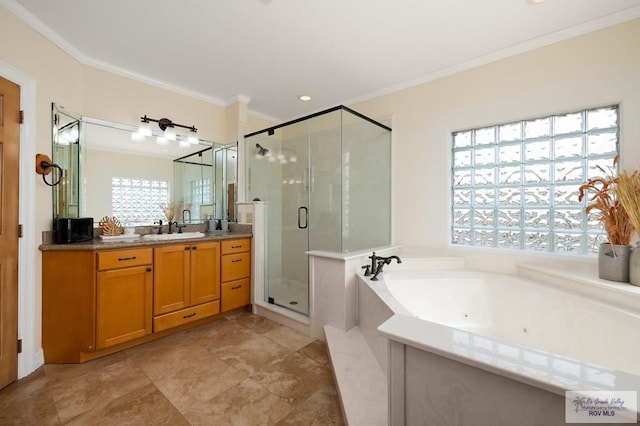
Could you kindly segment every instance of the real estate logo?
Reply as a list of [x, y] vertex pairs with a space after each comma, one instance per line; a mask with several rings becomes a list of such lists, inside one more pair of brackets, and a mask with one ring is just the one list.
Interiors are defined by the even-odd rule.
[[565, 394], [565, 423], [631, 423], [635, 424], [637, 421], [637, 391], [567, 391]]

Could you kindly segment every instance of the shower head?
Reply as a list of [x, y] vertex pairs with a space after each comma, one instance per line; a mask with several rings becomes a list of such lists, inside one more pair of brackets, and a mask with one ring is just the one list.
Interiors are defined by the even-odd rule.
[[263, 156], [265, 156], [268, 152], [269, 151], [268, 149], [263, 147], [258, 143], [256, 143], [256, 148], [258, 148], [258, 155]]

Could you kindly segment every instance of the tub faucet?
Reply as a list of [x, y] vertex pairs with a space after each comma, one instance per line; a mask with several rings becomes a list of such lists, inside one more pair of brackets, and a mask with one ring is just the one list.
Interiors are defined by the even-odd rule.
[[402, 263], [401, 259], [397, 256], [395, 255], [391, 255], [393, 256], [383, 257], [376, 257], [377, 263], [373, 277], [371, 279], [372, 281], [376, 281], [378, 280], [378, 276], [383, 270], [384, 265], [387, 265], [391, 263], [391, 261], [395, 259], [397, 263]]
[[390, 264], [392, 260], [394, 260], [395, 259], [398, 264], [402, 263], [401, 259], [397, 256], [395, 255], [391, 255], [393, 256], [383, 257], [378, 257], [379, 260], [384, 260], [385, 265], [386, 264]]

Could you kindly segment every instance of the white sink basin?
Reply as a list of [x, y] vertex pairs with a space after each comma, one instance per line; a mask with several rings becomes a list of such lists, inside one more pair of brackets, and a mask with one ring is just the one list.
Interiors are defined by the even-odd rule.
[[145, 240], [157, 241], [172, 240], [186, 239], [197, 238], [201, 238], [205, 236], [205, 234], [201, 232], [184, 232], [182, 233], [177, 233], [167, 234], [169, 233], [161, 234], [148, 234], [143, 236], [142, 239]]

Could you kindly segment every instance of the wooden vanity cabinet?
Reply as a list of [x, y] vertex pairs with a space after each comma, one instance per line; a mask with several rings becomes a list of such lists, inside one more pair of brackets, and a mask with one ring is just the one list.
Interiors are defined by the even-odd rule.
[[225, 312], [251, 303], [251, 239], [226, 240], [222, 241], [221, 246], [221, 312]]
[[96, 264], [95, 251], [43, 251], [42, 256], [42, 343], [44, 351], [44, 358], [46, 363], [74, 363], [81, 362], [81, 353], [95, 351], [95, 327], [96, 321], [95, 314], [96, 310], [94, 281]]
[[46, 363], [77, 363], [87, 361], [138, 344], [158, 338], [189, 326], [192, 322], [250, 304], [251, 284], [251, 238], [241, 238], [232, 240], [212, 241], [123, 248], [88, 250], [43, 250], [42, 255], [42, 339]]
[[152, 248], [136, 248], [125, 250], [78, 251], [65, 250], [59, 251], [44, 251], [42, 255], [43, 272], [42, 311], [43, 343], [45, 363], [60, 363], [81, 362], [92, 358], [92, 352], [132, 340], [151, 333], [152, 317]]
[[153, 257], [151, 248], [97, 252], [98, 268], [96, 283], [97, 294], [96, 301], [96, 349], [102, 349], [141, 337], [152, 333]]
[[153, 326], [154, 332], [163, 330], [207, 317], [220, 312], [220, 242], [211, 242], [188, 244], [184, 243], [158, 247], [154, 248], [154, 315]]

